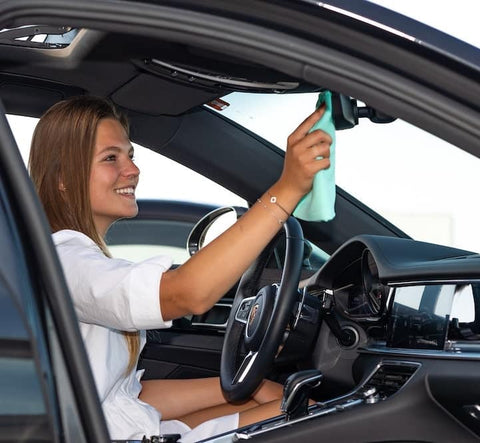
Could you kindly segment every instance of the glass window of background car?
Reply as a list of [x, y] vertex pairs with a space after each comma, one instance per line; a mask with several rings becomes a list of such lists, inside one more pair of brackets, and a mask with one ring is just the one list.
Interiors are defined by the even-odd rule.
[[451, 313], [451, 318], [458, 318], [460, 322], [467, 323], [475, 321], [475, 303], [473, 291], [474, 287], [477, 290], [478, 284], [467, 284], [463, 285], [457, 285], [453, 302]]
[[[473, 189], [480, 189], [480, 160], [456, 147], [408, 123], [398, 120], [388, 124], [375, 124], [361, 118], [359, 125], [349, 130], [336, 131], [336, 184], [374, 210], [415, 239], [453, 246], [469, 250], [480, 251], [477, 222], [480, 217], [480, 206], [472, 204], [471, 193]], [[314, 108], [318, 94], [303, 94], [281, 95], [232, 93], [224, 98], [230, 105], [222, 114], [262, 136], [280, 148], [285, 150], [286, 138]]]

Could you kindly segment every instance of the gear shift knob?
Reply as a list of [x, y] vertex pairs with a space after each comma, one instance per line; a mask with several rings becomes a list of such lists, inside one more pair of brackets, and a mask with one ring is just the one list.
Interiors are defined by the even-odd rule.
[[286, 415], [287, 420], [291, 420], [297, 418], [307, 415], [308, 409], [308, 402], [311, 389], [320, 385], [323, 376], [320, 370], [313, 369], [309, 370], [300, 371], [289, 376], [285, 383], [283, 391], [283, 397], [281, 405], [281, 409]]

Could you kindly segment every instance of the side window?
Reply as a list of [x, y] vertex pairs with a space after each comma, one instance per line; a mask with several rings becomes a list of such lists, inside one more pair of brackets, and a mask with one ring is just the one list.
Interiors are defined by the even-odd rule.
[[32, 289], [29, 285], [29, 280], [24, 256], [19, 246], [19, 241], [11, 222], [12, 218], [5, 203], [0, 180], [0, 249], [1, 253], [0, 282], [0, 421], [2, 440], [17, 441], [21, 436], [29, 435], [44, 441], [53, 440], [50, 415], [45, 397], [47, 390], [43, 383], [44, 377], [47, 373], [45, 358], [39, 350], [37, 343], [39, 336], [39, 321], [33, 302]]
[[[139, 184], [136, 190], [136, 196], [139, 202], [139, 216], [134, 219], [119, 221], [110, 228], [106, 240], [113, 256], [134, 261], [139, 261], [155, 255], [165, 254], [171, 256], [176, 264], [181, 264], [189, 258], [186, 246], [188, 236], [195, 223], [205, 214], [219, 206], [247, 206], [246, 201], [209, 179], [147, 148], [134, 143], [135, 153], [135, 161], [141, 172]], [[33, 118], [9, 115], [8, 119], [25, 163], [27, 164], [32, 134], [38, 120]]]

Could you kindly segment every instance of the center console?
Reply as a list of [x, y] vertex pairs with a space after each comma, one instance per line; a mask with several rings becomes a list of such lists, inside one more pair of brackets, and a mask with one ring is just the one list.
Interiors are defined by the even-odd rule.
[[385, 400], [394, 395], [406, 385], [421, 365], [419, 363], [406, 361], [385, 360], [379, 363], [367, 379], [351, 392], [343, 396], [324, 402], [319, 402], [309, 407], [307, 415], [290, 420], [283, 415], [240, 429], [235, 432], [221, 435], [207, 441], [211, 442], [220, 443], [250, 439], [256, 436], [301, 422], [350, 410], [362, 405], [374, 404]]

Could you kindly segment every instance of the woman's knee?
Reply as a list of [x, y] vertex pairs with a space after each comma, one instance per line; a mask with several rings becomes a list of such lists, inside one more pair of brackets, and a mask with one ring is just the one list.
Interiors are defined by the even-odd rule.
[[276, 400], [280, 400], [283, 395], [283, 387], [281, 384], [265, 379], [260, 386], [253, 395], [253, 399], [260, 404], [268, 403]]

